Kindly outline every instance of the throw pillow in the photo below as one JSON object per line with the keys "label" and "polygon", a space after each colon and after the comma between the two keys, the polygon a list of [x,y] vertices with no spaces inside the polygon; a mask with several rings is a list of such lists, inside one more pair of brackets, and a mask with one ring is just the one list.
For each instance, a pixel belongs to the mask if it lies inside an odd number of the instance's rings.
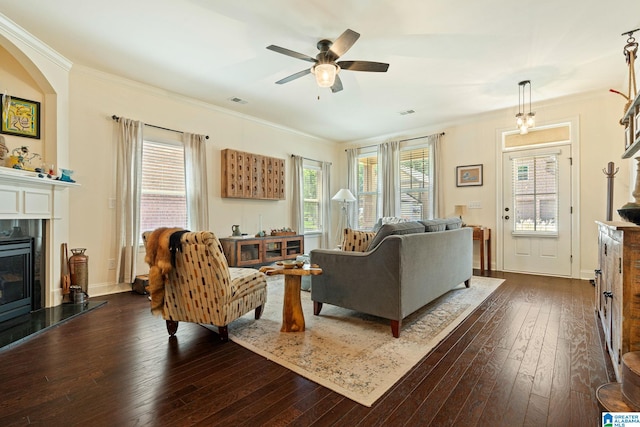
{"label": "throw pillow", "polygon": [[353,230],[348,228],[344,230],[344,235],[342,245],[342,251],[348,251],[365,252],[369,246],[370,242],[374,237],[376,233],[367,231]]}
{"label": "throw pillow", "polygon": [[423,233],[425,229],[424,225],[418,222],[401,222],[403,223],[391,224],[386,224],[382,226],[373,239],[370,243],[367,251],[371,251],[386,237],[390,235],[397,235],[417,233]]}

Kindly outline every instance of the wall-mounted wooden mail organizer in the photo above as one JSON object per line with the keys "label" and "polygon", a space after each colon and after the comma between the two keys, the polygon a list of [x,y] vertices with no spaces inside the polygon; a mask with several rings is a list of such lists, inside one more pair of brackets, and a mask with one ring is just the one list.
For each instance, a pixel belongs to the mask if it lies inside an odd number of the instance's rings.
{"label": "wall-mounted wooden mail organizer", "polygon": [[221,152],[222,174],[221,184],[222,188],[222,197],[231,198],[244,198],[278,200],[285,199],[285,160],[266,156],[253,154],[225,148]]}

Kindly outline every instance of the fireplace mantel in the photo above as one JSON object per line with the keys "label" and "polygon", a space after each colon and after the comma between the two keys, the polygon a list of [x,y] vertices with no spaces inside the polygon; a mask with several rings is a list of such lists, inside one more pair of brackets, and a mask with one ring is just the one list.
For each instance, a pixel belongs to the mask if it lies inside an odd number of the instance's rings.
{"label": "fireplace mantel", "polygon": [[47,178],[39,178],[35,172],[0,167],[0,219],[56,219],[60,217],[59,206],[55,201],[58,191],[70,187],[79,186],[79,184]]}
{"label": "fireplace mantel", "polygon": [[68,195],[70,187],[79,187],[80,184],[36,176],[38,173],[4,167],[0,167],[0,220],[9,220],[17,225],[23,220],[44,220],[46,224],[43,248],[43,256],[45,260],[42,280],[44,303],[44,307],[53,307],[62,303],[62,297],[59,280],[61,273],[61,264],[58,258],[61,243],[67,241],[69,233],[68,226]]}
{"label": "fireplace mantel", "polygon": [[5,167],[0,167],[0,184],[20,185],[21,184],[46,188],[60,188],[78,186],[80,185],[76,183],[57,180],[44,177],[40,178],[36,172],[22,170]]}

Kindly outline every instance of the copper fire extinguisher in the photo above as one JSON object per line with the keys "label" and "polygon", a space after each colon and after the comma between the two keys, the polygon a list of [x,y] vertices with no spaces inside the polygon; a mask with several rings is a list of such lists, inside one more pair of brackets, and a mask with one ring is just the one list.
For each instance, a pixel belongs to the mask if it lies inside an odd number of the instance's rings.
{"label": "copper fire extinguisher", "polygon": [[88,256],[85,254],[86,248],[77,248],[71,249],[72,255],[69,259],[69,267],[71,279],[71,286],[79,286],[87,298],[88,296]]}

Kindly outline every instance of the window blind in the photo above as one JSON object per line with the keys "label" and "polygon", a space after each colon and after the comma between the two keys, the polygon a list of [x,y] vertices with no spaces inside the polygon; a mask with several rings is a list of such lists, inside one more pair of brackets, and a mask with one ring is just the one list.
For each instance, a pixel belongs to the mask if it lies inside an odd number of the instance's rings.
{"label": "window blind", "polygon": [[430,147],[420,147],[403,150],[400,153],[400,176],[401,198],[400,202],[401,210],[401,217],[405,219],[414,221],[419,220],[429,219],[433,217],[433,199],[431,150]]}
{"label": "window blind", "polygon": [[362,155],[358,157],[358,227],[361,229],[371,229],[375,225],[378,216],[377,212],[378,192],[378,164],[377,153]]}
{"label": "window blind", "polygon": [[140,211],[141,231],[147,231],[162,227],[187,227],[187,215],[184,162],[184,150],[181,145],[177,145],[147,141],[143,141],[142,165],[141,202]]}
{"label": "window blind", "polygon": [[321,211],[322,179],[322,172],[319,167],[304,165],[303,168],[304,215],[304,232],[321,232],[323,228],[321,218],[322,218]]}

